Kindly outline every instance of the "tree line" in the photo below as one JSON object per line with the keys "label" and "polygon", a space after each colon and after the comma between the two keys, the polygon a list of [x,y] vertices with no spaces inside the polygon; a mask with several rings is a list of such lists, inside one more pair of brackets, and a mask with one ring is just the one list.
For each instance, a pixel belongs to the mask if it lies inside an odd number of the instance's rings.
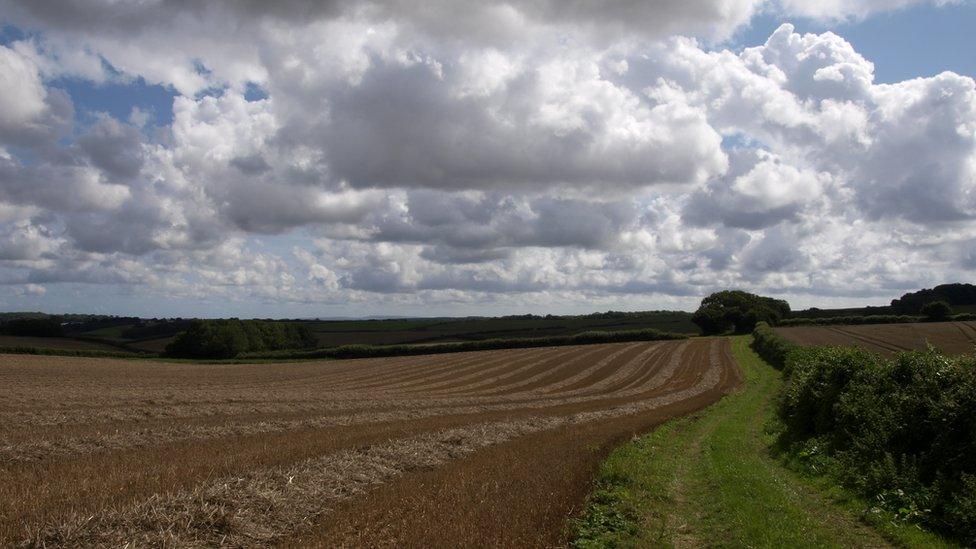
{"label": "tree line", "polygon": [[286,322],[272,322],[256,320],[220,319],[216,320],[194,320],[166,347],[165,354],[169,357],[219,359],[234,358],[242,354],[285,350],[310,349],[315,347],[317,343],[315,336],[309,328],[302,324]]}
{"label": "tree line", "polygon": [[783,300],[758,295],[738,290],[727,290],[714,293],[703,299],[699,308],[692,316],[692,321],[700,327],[702,335],[741,334],[751,333],[759,322],[764,322],[773,325],[791,326],[841,324],[866,324],[958,320],[972,320],[972,314],[953,315],[952,305],[976,304],[976,286],[965,284],[948,284],[906,295],[892,302],[892,307],[898,304],[899,310],[911,311],[913,314],[852,316],[827,316],[816,318],[794,317],[789,304]]}

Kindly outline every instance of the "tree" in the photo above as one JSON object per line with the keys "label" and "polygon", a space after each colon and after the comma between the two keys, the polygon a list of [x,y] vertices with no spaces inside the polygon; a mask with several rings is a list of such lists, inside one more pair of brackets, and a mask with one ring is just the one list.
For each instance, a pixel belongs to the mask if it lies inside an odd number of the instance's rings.
{"label": "tree", "polygon": [[938,285],[930,289],[923,289],[916,292],[906,293],[899,299],[892,300],[891,307],[897,312],[904,314],[918,314],[925,304],[936,301],[945,301],[949,306],[976,305],[976,285],[959,283]]}
{"label": "tree", "polygon": [[727,333],[731,331],[738,334],[750,333],[760,321],[774,324],[790,313],[790,305],[785,301],[761,296],[738,290],[729,290],[714,293],[702,300],[700,307],[693,315],[692,321],[700,327],[703,335],[714,335]]}
{"label": "tree", "polygon": [[930,302],[921,307],[921,312],[929,321],[943,321],[949,318],[952,313],[952,310],[949,304],[944,301],[933,301],[935,302]]}
{"label": "tree", "polygon": [[165,351],[168,356],[191,358],[233,358],[242,353],[268,351],[311,348],[317,345],[316,339],[308,327],[302,324],[268,321],[229,319],[225,320],[195,320],[167,346]]}
{"label": "tree", "polygon": [[51,337],[60,337],[64,335],[64,331],[59,318],[54,317],[48,317],[44,318],[28,318],[16,319],[0,323],[0,333],[18,336]]}

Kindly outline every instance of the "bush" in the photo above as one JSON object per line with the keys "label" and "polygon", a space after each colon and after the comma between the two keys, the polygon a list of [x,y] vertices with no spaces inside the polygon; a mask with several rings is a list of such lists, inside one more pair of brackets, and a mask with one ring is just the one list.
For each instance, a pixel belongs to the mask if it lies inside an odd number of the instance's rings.
{"label": "bush", "polygon": [[292,323],[229,319],[231,320],[203,320],[193,321],[185,331],[180,333],[166,348],[165,354],[170,357],[219,359],[234,358],[244,353],[314,348],[316,341],[314,336],[306,326]]}
{"label": "bush", "polygon": [[785,365],[787,355],[798,346],[775,333],[775,331],[766,323],[760,322],[756,327],[753,333],[753,341],[752,346],[753,350],[769,364],[779,369],[783,369]]}
{"label": "bush", "polygon": [[972,358],[948,358],[933,351],[900,353],[894,360],[885,360],[858,349],[819,347],[794,349],[788,353],[786,363],[790,375],[778,406],[784,429],[780,443],[793,450],[814,448],[828,462],[840,481],[906,519],[921,521],[968,544],[976,543],[976,395],[976,364]]}
{"label": "bush", "polygon": [[921,309],[921,314],[925,316],[928,321],[946,321],[952,314],[952,310],[948,303],[944,301],[935,301],[925,304]]}

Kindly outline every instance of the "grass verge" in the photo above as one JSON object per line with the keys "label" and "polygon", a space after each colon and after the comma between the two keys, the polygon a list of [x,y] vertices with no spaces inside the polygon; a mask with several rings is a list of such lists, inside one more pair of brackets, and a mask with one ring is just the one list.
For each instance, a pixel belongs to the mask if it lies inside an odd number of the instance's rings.
{"label": "grass verge", "polygon": [[782,385],[782,374],[764,362],[749,346],[750,336],[732,338],[733,353],[746,379],[740,389],[699,414],[673,421],[616,449],[601,465],[594,489],[583,512],[571,522],[574,547],[710,546],[791,547],[870,547],[894,545],[918,547],[947,546],[941,539],[909,524],[900,524],[874,512],[871,507],[823,479],[795,473],[769,454],[774,413],[772,402]]}

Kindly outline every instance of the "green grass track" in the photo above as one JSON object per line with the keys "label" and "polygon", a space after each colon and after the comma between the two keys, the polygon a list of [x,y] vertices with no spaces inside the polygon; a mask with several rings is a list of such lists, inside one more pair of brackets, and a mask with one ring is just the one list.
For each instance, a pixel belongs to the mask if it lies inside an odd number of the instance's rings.
{"label": "green grass track", "polygon": [[781,373],[766,364],[750,349],[751,336],[732,338],[733,354],[743,370],[745,381],[740,389],[698,414],[674,421],[613,451],[601,466],[594,489],[583,513],[571,522],[576,547],[870,547],[942,545],[936,538],[905,524],[872,529],[861,510],[870,507],[858,501],[838,499],[842,491],[826,489],[814,479],[803,477],[786,468],[768,452],[773,437],[765,431],[774,415],[773,400],[783,384]]}

